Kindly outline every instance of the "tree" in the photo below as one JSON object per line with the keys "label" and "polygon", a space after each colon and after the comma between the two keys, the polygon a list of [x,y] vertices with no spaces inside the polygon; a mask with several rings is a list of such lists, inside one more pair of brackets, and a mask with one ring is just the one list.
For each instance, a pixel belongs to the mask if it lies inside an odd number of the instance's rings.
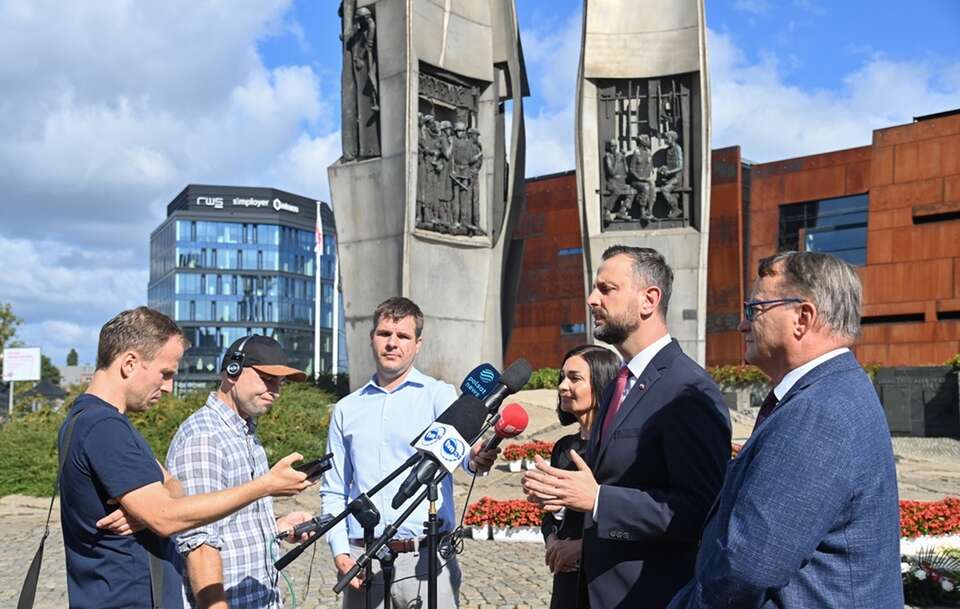
{"label": "tree", "polygon": [[48,380],[55,384],[59,385],[61,377],[61,374],[58,368],[54,365],[49,357],[41,354],[41,380]]}
{"label": "tree", "polygon": [[8,342],[16,335],[18,327],[22,324],[22,319],[18,317],[13,313],[12,306],[8,303],[0,304],[0,350],[8,346]]}
{"label": "tree", "polygon": [[71,348],[66,358],[66,366],[78,366],[78,355],[77,351],[73,348]]}
{"label": "tree", "polygon": [[[13,313],[10,303],[2,303],[0,306],[0,354],[2,354],[2,350],[9,346],[13,346],[13,339],[16,335],[18,327],[22,324],[22,320]],[[0,371],[2,371],[2,357],[0,357]]]}

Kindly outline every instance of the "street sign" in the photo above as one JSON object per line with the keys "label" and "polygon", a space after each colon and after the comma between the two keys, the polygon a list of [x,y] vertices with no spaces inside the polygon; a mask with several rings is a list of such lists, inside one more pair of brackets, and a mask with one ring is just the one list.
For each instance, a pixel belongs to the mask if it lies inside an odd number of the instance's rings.
{"label": "street sign", "polygon": [[3,351],[3,381],[7,382],[16,381],[36,381],[41,379],[41,355],[40,348],[30,347],[26,348],[8,348]]}

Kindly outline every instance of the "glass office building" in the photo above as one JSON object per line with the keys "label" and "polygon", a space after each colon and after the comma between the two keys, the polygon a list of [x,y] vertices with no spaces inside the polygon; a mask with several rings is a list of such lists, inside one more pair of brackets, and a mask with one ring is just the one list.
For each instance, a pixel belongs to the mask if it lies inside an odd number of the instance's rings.
{"label": "glass office building", "polygon": [[[318,268],[316,262],[316,201],[275,189],[189,185],[167,206],[167,218],[151,235],[151,261],[148,305],[172,317],[185,332],[192,345],[183,358],[178,375],[178,388],[184,389],[216,381],[226,348],[238,338],[252,333],[270,336],[281,342],[293,365],[313,375],[316,365],[321,373],[332,372],[333,287],[336,250],[334,217],[328,204],[322,204],[323,247]],[[341,298],[338,372],[347,373]],[[315,318],[315,273],[320,272],[320,319]],[[320,361],[314,362],[314,327],[320,324]]]}

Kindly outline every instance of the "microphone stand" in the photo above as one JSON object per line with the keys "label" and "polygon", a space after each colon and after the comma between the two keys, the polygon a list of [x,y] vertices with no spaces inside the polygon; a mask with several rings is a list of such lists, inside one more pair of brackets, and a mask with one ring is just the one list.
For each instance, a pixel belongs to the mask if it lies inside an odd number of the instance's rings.
{"label": "microphone stand", "polygon": [[[372,507],[369,497],[374,495],[407,469],[416,464],[420,455],[415,453],[390,474],[366,493],[361,494],[340,513],[331,519],[327,519],[322,516],[314,517],[313,522],[321,525],[316,531],[315,535],[292,549],[277,560],[273,566],[280,572],[298,557],[310,546],[317,541],[330,530],[349,515],[355,515],[369,504]],[[379,522],[379,514],[377,516]]]}
{"label": "microphone stand", "polygon": [[[438,556],[439,536],[439,523],[436,503],[439,498],[439,485],[450,473],[447,469],[441,469],[440,473],[426,483],[426,487],[399,516],[396,522],[387,525],[382,535],[371,543],[366,545],[365,552],[358,557],[353,567],[339,579],[333,589],[338,595],[360,571],[368,566],[373,557],[379,557],[381,550],[398,531],[401,524],[417,509],[424,499],[429,499],[428,520],[424,522],[428,550],[427,595],[427,609],[438,609],[438,600],[437,581],[440,569]],[[480,431],[469,443],[470,447],[490,429],[494,417],[490,417]],[[399,472],[394,472],[389,479],[397,476]],[[380,483],[375,488],[380,489],[385,483]],[[494,411],[493,416],[499,416]]]}
{"label": "microphone stand", "polygon": [[[427,484],[427,498],[429,502],[428,517],[424,530],[428,543],[427,605],[428,609],[436,609],[438,605],[438,580],[440,568],[438,554],[438,545],[439,529],[437,516],[438,482],[432,478]],[[444,474],[448,473],[443,469]]]}

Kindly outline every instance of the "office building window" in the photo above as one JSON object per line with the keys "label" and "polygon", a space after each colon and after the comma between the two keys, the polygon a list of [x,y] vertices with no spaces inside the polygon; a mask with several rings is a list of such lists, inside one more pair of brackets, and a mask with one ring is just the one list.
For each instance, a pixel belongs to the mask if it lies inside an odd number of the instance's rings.
{"label": "office building window", "polygon": [[561,325],[561,334],[564,335],[579,334],[583,334],[586,332],[585,323],[577,323],[575,324],[567,324]]}
{"label": "office building window", "polygon": [[780,206],[778,245],[779,251],[809,251],[830,253],[854,265],[866,264],[868,194],[859,194],[851,196],[792,204]]}
{"label": "office building window", "polygon": [[562,256],[577,255],[582,254],[582,247],[575,247],[573,248],[565,248],[558,250],[557,255]]}

